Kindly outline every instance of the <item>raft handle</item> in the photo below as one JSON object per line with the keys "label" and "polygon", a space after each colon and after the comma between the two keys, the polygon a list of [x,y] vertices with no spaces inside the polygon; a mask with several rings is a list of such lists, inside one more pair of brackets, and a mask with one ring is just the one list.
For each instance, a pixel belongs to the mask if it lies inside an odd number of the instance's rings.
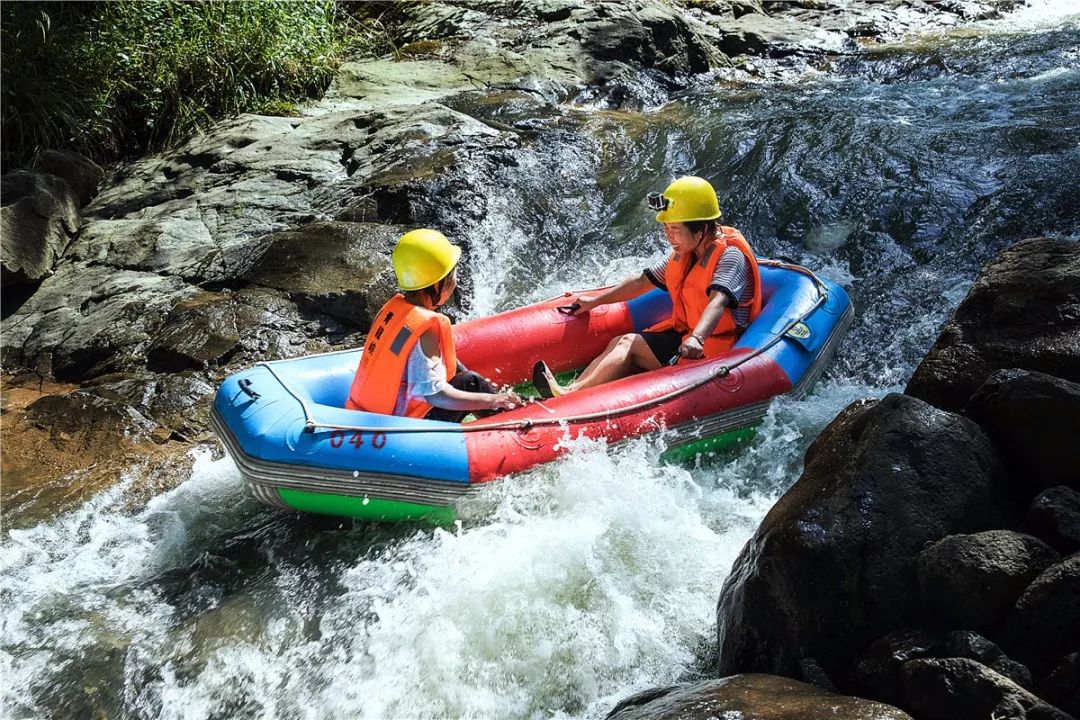
{"label": "raft handle", "polygon": [[253,400],[258,400],[261,395],[252,389],[252,380],[245,378],[238,381],[239,389]]}

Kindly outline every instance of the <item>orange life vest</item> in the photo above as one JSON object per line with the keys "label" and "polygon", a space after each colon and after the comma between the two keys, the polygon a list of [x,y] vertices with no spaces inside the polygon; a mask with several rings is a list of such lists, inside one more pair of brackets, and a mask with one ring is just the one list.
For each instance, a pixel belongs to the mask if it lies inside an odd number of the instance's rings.
{"label": "orange life vest", "polygon": [[[728,247],[733,246],[743,254],[749,264],[754,290],[752,297],[748,301],[740,302],[739,307],[748,307],[751,322],[760,312],[762,303],[760,273],[756,257],[742,234],[734,227],[718,226],[718,232],[699,259],[689,253],[671,255],[665,274],[665,283],[672,299],[673,310],[670,318],[650,327],[648,331],[676,330],[686,337],[694,330],[709,302],[709,287],[712,283],[716,268]],[[736,340],[737,328],[732,308],[727,307],[709,337],[704,339],[704,357],[714,357],[728,351]]]}
{"label": "orange life vest", "polygon": [[[406,366],[410,353],[425,332],[433,331],[437,334],[441,358],[448,381],[456,371],[457,363],[449,319],[439,313],[414,305],[406,300],[403,295],[397,294],[385,304],[371,327],[358,369],[352,383],[346,408],[384,414],[393,414],[402,386],[407,383]],[[423,417],[433,408],[421,399],[412,399],[403,414],[408,417]]]}

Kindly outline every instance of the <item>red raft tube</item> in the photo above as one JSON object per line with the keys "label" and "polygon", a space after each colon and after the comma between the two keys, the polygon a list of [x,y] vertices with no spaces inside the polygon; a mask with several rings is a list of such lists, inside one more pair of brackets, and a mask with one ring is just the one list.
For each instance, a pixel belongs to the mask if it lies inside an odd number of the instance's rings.
{"label": "red raft tube", "polygon": [[[215,428],[256,498],[268,504],[300,511],[385,521],[424,519],[442,523],[454,519],[456,501],[485,482],[556,459],[564,450],[564,439],[585,436],[614,442],[654,433],[684,456],[726,444],[762,419],[772,398],[784,394],[803,396],[827,365],[853,317],[853,307],[843,288],[801,267],[762,259],[763,310],[728,354],[716,358],[686,362],[462,424],[398,417],[344,409],[345,402],[362,350],[356,350],[262,363],[226,378],[216,396],[211,417]],[[669,294],[656,289],[632,301],[599,307],[582,317],[569,317],[556,310],[566,299],[558,298],[457,325],[453,329],[459,360],[502,386],[528,380],[534,362],[543,358],[556,373],[585,367],[617,335],[640,331],[671,314]]]}

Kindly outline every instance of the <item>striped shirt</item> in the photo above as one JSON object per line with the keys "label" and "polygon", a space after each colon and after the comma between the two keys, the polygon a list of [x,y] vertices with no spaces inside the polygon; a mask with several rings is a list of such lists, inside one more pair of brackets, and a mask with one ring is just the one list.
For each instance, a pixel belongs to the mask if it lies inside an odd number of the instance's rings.
{"label": "striped shirt", "polygon": [[[717,264],[709,290],[715,289],[727,295],[729,307],[735,304],[735,298],[740,303],[748,302],[754,295],[753,279],[749,264],[741,251],[734,247],[728,247]],[[670,256],[662,262],[643,271],[647,277],[656,287],[667,290],[665,280],[667,267],[670,261]],[[743,330],[749,323],[749,307],[738,307],[733,310],[735,324]]]}

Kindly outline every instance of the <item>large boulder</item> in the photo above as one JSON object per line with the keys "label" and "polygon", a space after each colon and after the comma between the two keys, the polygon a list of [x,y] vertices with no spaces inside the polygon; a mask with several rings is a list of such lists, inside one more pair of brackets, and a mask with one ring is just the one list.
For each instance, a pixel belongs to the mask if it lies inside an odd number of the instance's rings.
{"label": "large boulder", "polygon": [[945,632],[934,628],[918,627],[893,631],[872,642],[861,654],[851,668],[851,675],[860,693],[894,704],[903,698],[899,691],[902,668],[910,660],[934,656],[945,640]]}
{"label": "large boulder", "polygon": [[0,210],[0,282],[6,286],[42,280],[50,274],[78,229],[80,218],[78,199],[63,179],[49,173],[22,171],[16,171],[0,177],[0,195],[2,199]]}
{"label": "large boulder", "polygon": [[823,52],[840,50],[845,39],[844,35],[825,30],[792,18],[782,18],[762,14],[750,13],[718,24],[720,50],[728,56],[748,55],[778,57],[803,52]]}
{"label": "large boulder", "polygon": [[37,152],[31,162],[30,167],[37,171],[51,174],[64,179],[75,194],[80,206],[86,205],[96,194],[104,173],[101,167],[89,159],[73,151],[48,149]]}
{"label": "large boulder", "polygon": [[1059,659],[1080,647],[1080,554],[1074,554],[1051,566],[1032,582],[1017,601],[1015,607],[1006,622],[1002,640],[1010,655],[1028,666],[1038,676],[1044,675],[1052,670]]}
{"label": "large boulder", "polygon": [[1080,716],[1080,651],[1070,653],[1061,659],[1051,674],[1044,679],[1040,685],[1040,695],[1059,707],[1075,716]]}
{"label": "large boulder", "polygon": [[992,718],[1015,720],[1071,720],[1071,716],[1046,702],[1008,678],[978,662],[967,658],[946,658],[942,659],[914,659],[904,665],[902,675],[903,708],[922,720],[985,720]]}
{"label": "large boulder", "polygon": [[266,238],[267,246],[261,257],[241,277],[248,282],[285,293],[303,312],[325,315],[350,328],[366,331],[379,309],[396,292],[396,282],[389,256],[396,241],[406,228],[395,226],[348,222],[326,221],[305,226],[293,231],[275,233]]}
{"label": "large boulder", "polygon": [[827,717],[834,720],[908,720],[909,716],[896,708],[861,698],[839,695],[788,678],[759,674],[745,674],[725,678],[645,691],[620,702],[607,716],[608,720],[711,720],[715,718],[752,718],[756,720],[801,720]]}
{"label": "large boulder", "polygon": [[776,503],[738,557],[722,591],[718,611],[719,673],[766,672],[796,676],[802,659],[813,657],[840,688],[845,686],[850,663],[868,643],[919,615],[916,558],[926,544],[952,532],[974,532],[992,527],[1000,520],[992,498],[1002,470],[988,438],[974,422],[907,396],[892,394],[877,402],[852,404],[827,427],[807,451],[804,474]]}
{"label": "large boulder", "polygon": [[967,630],[957,630],[948,633],[937,650],[937,656],[947,658],[968,658],[979,662],[1025,688],[1031,690],[1033,683],[1030,670],[1023,664],[1009,658],[999,646],[977,633]]}
{"label": "large boulder", "polygon": [[991,437],[1015,476],[1029,481],[1022,484],[1040,489],[1054,485],[1068,485],[1080,490],[1080,444],[1076,440],[1080,410],[1080,384],[1038,372],[1010,369],[994,372],[971,398],[963,412],[979,423]]}
{"label": "large boulder", "polygon": [[1068,554],[1080,551],[1080,492],[1068,487],[1058,486],[1043,491],[1032,503],[1023,524],[1024,531],[1042,539],[1060,552]]}
{"label": "large boulder", "polygon": [[1003,619],[1032,580],[1060,558],[1058,553],[1037,538],[1008,530],[993,530],[969,535],[950,535],[928,546],[918,557],[918,575],[924,606],[930,620],[954,627],[981,629],[991,626]]}
{"label": "large boulder", "polygon": [[944,328],[933,347],[915,371],[905,392],[944,409],[958,411],[995,370],[1013,368],[1043,372],[1074,382],[1080,382],[1080,242],[1039,238],[1024,240],[1005,250],[984,267],[967,295]]}

